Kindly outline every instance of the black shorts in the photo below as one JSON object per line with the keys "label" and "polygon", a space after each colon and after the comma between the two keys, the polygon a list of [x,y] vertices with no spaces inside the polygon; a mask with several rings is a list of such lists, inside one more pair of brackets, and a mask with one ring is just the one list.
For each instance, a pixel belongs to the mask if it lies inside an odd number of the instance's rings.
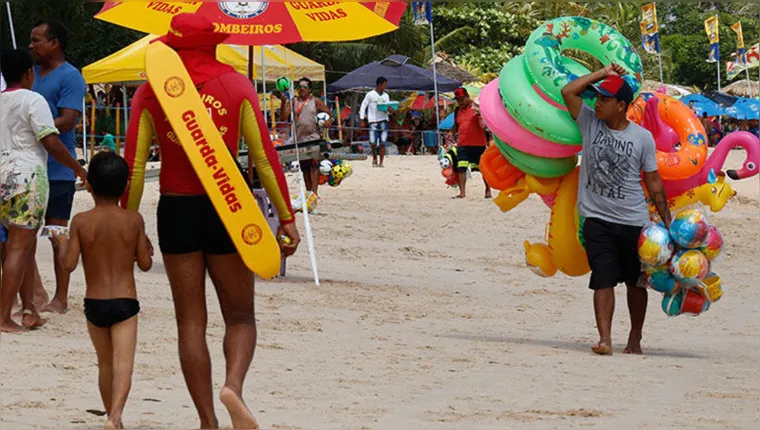
{"label": "black shorts", "polygon": [[583,233],[588,261],[591,269],[590,289],[595,290],[613,288],[622,283],[631,286],[635,286],[641,274],[642,268],[638,254],[638,240],[643,227],[617,224],[594,218],[586,218],[583,227]]}
{"label": "black shorts", "polygon": [[458,147],[457,164],[457,172],[465,172],[469,168],[475,171],[479,171],[479,164],[482,156],[486,150],[485,146],[465,146],[461,147]]}
{"label": "black shorts", "polygon": [[72,210],[75,192],[75,181],[49,181],[49,194],[48,205],[45,217],[69,221],[71,217]]}
{"label": "black shorts", "polygon": [[237,252],[231,239],[208,196],[161,196],[159,201],[157,215],[157,224],[159,247],[162,253],[173,255],[201,252],[214,255],[225,255]]}

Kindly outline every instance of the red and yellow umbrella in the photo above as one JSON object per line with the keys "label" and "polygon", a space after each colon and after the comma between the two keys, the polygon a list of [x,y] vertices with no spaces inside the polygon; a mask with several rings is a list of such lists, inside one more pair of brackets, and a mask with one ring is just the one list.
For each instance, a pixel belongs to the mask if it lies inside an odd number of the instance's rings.
{"label": "red and yellow umbrella", "polygon": [[407,6],[404,1],[383,2],[169,2],[126,1],[122,2],[106,2],[95,18],[114,24],[151,34],[166,34],[173,16],[180,13],[194,13],[204,15],[214,24],[216,31],[229,34],[230,38],[226,43],[240,45],[256,45],[285,44],[306,41],[318,41],[325,42],[363,39],[396,30]]}

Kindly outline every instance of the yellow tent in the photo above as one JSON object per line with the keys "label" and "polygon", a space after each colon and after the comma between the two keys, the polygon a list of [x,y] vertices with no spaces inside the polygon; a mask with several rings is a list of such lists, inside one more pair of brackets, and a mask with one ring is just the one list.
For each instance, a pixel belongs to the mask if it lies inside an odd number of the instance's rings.
{"label": "yellow tent", "polygon": [[[148,43],[159,36],[149,35],[113,54],[92,64],[85,67],[82,71],[87,84],[145,81],[144,71],[145,53]],[[305,76],[315,81],[325,81],[325,67],[280,45],[269,45],[254,48],[254,79],[261,79],[262,69],[261,63],[262,59],[261,50],[264,49],[267,81],[273,81],[282,76],[286,76],[295,79]],[[220,45],[217,51],[217,58],[224,63],[232,65],[240,72],[247,75],[249,47],[230,45]]]}

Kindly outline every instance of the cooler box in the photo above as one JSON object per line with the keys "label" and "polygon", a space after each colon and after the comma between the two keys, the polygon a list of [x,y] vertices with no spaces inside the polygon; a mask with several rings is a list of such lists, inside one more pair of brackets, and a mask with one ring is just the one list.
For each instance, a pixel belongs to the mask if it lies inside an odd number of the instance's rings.
{"label": "cooler box", "polygon": [[382,111],[383,112],[388,112],[389,108],[398,109],[399,103],[400,102],[394,101],[392,102],[386,103],[382,103],[378,104],[378,110]]}

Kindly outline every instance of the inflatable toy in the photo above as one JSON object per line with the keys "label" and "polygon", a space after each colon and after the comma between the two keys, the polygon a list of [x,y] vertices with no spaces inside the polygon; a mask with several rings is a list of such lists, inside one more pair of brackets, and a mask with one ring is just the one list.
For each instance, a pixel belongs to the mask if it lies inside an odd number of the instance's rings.
{"label": "inflatable toy", "polygon": [[684,248],[690,249],[694,249],[700,246],[703,242],[707,235],[709,225],[707,220],[702,211],[697,209],[687,209],[678,213],[673,219],[670,226],[670,233],[675,243]]}
{"label": "inflatable toy", "polygon": [[530,132],[547,140],[566,145],[578,146],[582,142],[579,130],[564,104],[561,93],[563,87],[580,76],[587,75],[590,71],[577,62],[561,55],[564,50],[575,49],[587,52],[607,66],[614,62],[622,66],[628,73],[625,78],[637,94],[642,83],[642,63],[631,43],[612,27],[595,20],[579,17],[562,17],[547,22],[532,33],[526,44],[524,54],[516,57],[505,65],[499,76],[500,93],[505,106],[513,118]]}
{"label": "inflatable toy", "polygon": [[[668,205],[671,211],[676,211],[695,204],[701,204],[709,207],[712,212],[718,212],[722,210],[730,199],[734,197],[737,193],[729,184],[725,182],[725,175],[721,173],[714,184],[707,183],[668,200]],[[659,216],[653,202],[646,192],[651,217]]]}
{"label": "inflatable toy", "polygon": [[742,167],[738,170],[730,170],[726,171],[727,176],[733,180],[742,180],[757,176],[760,163],[760,139],[750,133],[741,131],[731,133],[721,140],[707,159],[705,164],[699,172],[691,177],[680,180],[663,180],[667,196],[678,196],[710,182],[711,173],[718,175],[721,171],[730,151],[735,148],[743,148],[747,155]]}
{"label": "inflatable toy", "polygon": [[723,239],[722,235],[716,227],[712,225],[709,225],[707,235],[702,245],[698,248],[706,257],[711,262],[717,258],[721,254],[723,247]]}
{"label": "inflatable toy", "polygon": [[[578,238],[579,218],[577,211],[577,193],[579,174],[579,167],[563,178],[559,183],[552,208],[552,212],[548,229],[548,253],[534,252],[533,248],[538,245],[525,243],[526,255],[531,254],[534,258],[529,260],[529,266],[542,268],[547,274],[558,270],[569,276],[582,276],[590,272],[588,262],[585,251]],[[542,256],[545,260],[535,260],[536,255]]]}
{"label": "inflatable toy", "polygon": [[[696,174],[704,167],[708,153],[707,138],[704,128],[696,115],[685,104],[667,95],[647,93],[639,97],[630,107],[628,113],[629,120],[644,126],[652,133],[658,143],[657,157],[659,174],[663,180],[676,180],[688,178]],[[679,140],[673,143],[673,131],[677,132]]]}
{"label": "inflatable toy", "polygon": [[282,93],[285,93],[289,91],[291,86],[290,80],[286,77],[281,77],[276,80],[275,84],[276,90]]}
{"label": "inflatable toy", "polygon": [[511,147],[528,154],[548,158],[564,158],[571,157],[579,153],[582,149],[581,145],[575,146],[558,144],[540,137],[530,132],[514,120],[502,103],[499,93],[499,80],[496,79],[484,87],[479,96],[482,117],[489,130],[503,142],[508,142]]}
{"label": "inflatable toy", "polygon": [[518,179],[524,176],[524,173],[509,163],[501,154],[499,150],[495,145],[491,145],[486,150],[480,160],[480,171],[484,178],[491,188],[501,191],[514,185]]}
{"label": "inflatable toy", "polygon": [[664,295],[662,303],[662,308],[666,315],[671,316],[676,316],[681,315],[681,310],[683,302],[683,292],[678,292],[671,295]]}
{"label": "inflatable toy", "polygon": [[668,262],[673,257],[674,247],[668,229],[658,225],[653,225],[642,229],[640,236],[638,246],[638,253],[642,263],[654,266],[659,266]]}
{"label": "inflatable toy", "polygon": [[645,273],[646,280],[650,287],[656,291],[668,295],[673,294],[678,291],[681,287],[676,280],[668,268],[666,268]]}
{"label": "inflatable toy", "polygon": [[677,281],[687,287],[693,287],[698,285],[701,280],[705,279],[710,272],[710,266],[709,262],[704,254],[697,250],[681,250],[673,258],[671,265],[671,272]]}
{"label": "inflatable toy", "polygon": [[576,167],[579,159],[575,156],[567,158],[544,158],[531,155],[520,151],[502,141],[497,137],[493,138],[494,143],[502,154],[509,162],[520,170],[528,174],[544,178],[558,178],[566,175]]}

